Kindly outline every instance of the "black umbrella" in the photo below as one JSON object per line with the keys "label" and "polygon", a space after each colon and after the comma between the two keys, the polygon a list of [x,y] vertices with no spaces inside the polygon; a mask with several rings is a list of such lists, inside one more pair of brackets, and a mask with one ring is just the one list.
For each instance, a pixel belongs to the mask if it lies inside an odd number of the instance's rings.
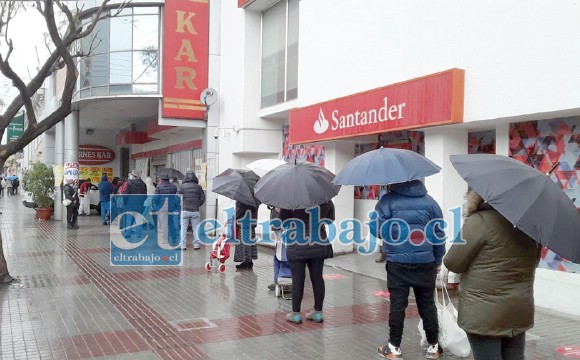
{"label": "black umbrella", "polygon": [[303,162],[295,164],[287,164],[281,165],[269,172],[260,179],[256,185],[255,190],[255,196],[263,203],[280,208],[287,209],[303,209],[322,204],[330,200],[338,194],[341,187],[332,183],[335,175],[326,169],[310,162]]}
{"label": "black umbrella", "polygon": [[218,194],[222,195],[250,206],[258,207],[260,203],[254,196],[254,187],[260,178],[253,172],[249,170],[243,170],[230,168],[213,178],[213,184],[212,191]]}
{"label": "black umbrella", "polygon": [[493,207],[514,225],[539,243],[547,247],[559,255],[573,262],[580,262],[580,215],[570,198],[545,174],[518,161],[505,156],[486,154],[476,154],[472,155],[451,155],[450,160],[458,172],[474,190],[481,195],[483,199]]}
{"label": "black umbrella", "polygon": [[158,170],[155,175],[160,178],[176,178],[180,180],[184,179],[185,178],[184,174],[177,170],[172,168],[164,168],[159,170]]}

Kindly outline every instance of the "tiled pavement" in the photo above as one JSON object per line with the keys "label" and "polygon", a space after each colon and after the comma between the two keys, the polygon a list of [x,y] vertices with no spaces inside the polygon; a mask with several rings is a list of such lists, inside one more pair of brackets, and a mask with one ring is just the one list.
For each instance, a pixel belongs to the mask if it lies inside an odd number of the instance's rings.
{"label": "tiled pavement", "polygon": [[[0,359],[130,359],[135,360],[158,359],[344,359],[377,358],[375,347],[386,339],[389,304],[382,291],[386,286],[385,280],[340,269],[340,263],[369,263],[376,267],[371,258],[353,259],[354,254],[336,258],[325,270],[326,278],[325,321],[322,325],[306,322],[301,325],[293,325],[284,321],[285,313],[290,310],[290,302],[273,296],[266,288],[272,277],[272,252],[262,251],[253,271],[236,273],[230,260],[225,274],[207,273],[203,267],[208,257],[208,250],[185,252],[185,266],[178,268],[148,267],[113,267],[109,265],[107,228],[101,225],[97,216],[79,218],[80,230],[66,230],[60,222],[35,220],[34,211],[23,207],[18,196],[0,199],[0,226],[11,273],[21,279],[21,283],[0,288]],[[580,319],[538,308],[536,326],[528,335],[527,360],[571,358],[556,353],[558,346],[580,346]],[[408,309],[403,347],[407,359],[420,359],[417,309],[412,302]],[[312,294],[308,288],[304,302],[304,311],[313,306]],[[447,354],[445,359],[455,359]]]}

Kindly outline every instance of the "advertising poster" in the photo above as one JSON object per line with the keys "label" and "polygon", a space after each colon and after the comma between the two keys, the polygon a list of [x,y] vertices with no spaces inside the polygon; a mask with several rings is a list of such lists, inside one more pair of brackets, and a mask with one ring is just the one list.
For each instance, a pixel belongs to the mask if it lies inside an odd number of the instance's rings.
{"label": "advertising poster", "polygon": [[64,183],[67,184],[73,184],[77,186],[78,186],[80,172],[79,169],[79,163],[75,162],[65,162],[64,167]]}
{"label": "advertising poster", "polygon": [[107,175],[109,181],[113,180],[113,168],[107,167],[80,167],[80,178],[84,180],[90,177],[92,184],[96,184],[100,182],[103,175]]}
{"label": "advertising poster", "polygon": [[58,165],[58,166],[55,165],[54,167],[53,165],[54,182],[54,186],[57,187],[63,182],[64,176],[64,169],[62,165]]}

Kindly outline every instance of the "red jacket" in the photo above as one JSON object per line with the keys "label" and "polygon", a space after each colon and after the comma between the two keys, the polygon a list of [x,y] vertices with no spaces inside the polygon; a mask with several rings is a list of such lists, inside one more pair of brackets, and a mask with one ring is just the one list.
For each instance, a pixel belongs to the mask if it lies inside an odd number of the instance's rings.
{"label": "red jacket", "polygon": [[88,184],[90,183],[86,181],[82,183],[79,189],[79,195],[82,196],[83,196],[88,192],[90,184]]}

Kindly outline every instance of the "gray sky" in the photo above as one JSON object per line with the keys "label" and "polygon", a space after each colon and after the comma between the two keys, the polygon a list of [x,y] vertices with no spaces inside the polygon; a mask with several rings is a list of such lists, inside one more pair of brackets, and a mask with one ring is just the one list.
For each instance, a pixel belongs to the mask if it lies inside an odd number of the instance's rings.
{"label": "gray sky", "polygon": [[[20,12],[11,22],[7,33],[13,42],[14,49],[9,61],[12,67],[25,83],[28,83],[30,77],[36,75],[36,69],[39,64],[39,57],[42,64],[49,53],[44,44],[43,35],[46,31],[46,26],[43,18],[35,9],[30,9],[25,12]],[[18,93],[9,80],[0,74],[0,99],[2,99],[6,107]],[[7,46],[3,35],[0,41],[0,51],[4,57],[7,51]],[[0,112],[4,112],[3,108]]]}

